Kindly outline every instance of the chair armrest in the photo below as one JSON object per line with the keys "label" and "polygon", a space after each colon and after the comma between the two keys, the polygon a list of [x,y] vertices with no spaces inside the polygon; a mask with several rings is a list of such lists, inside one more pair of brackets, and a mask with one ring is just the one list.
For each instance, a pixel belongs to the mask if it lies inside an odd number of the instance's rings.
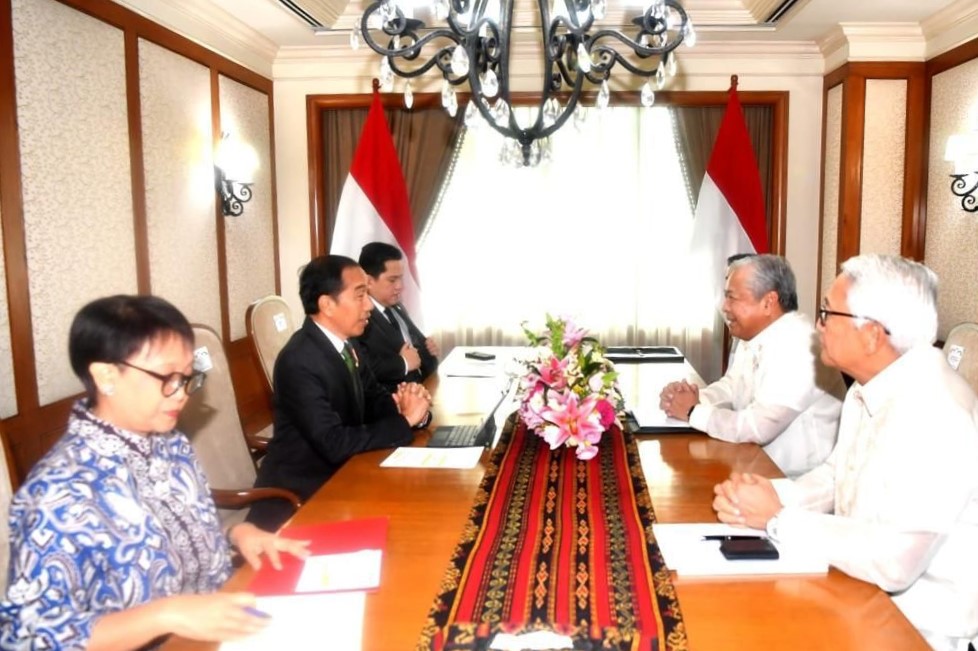
{"label": "chair armrest", "polygon": [[245,434],[246,441],[250,449],[256,451],[263,453],[266,452],[270,439],[268,438],[259,436],[253,433],[254,434]]}
{"label": "chair armrest", "polygon": [[252,488],[239,490],[217,489],[212,489],[211,493],[217,507],[227,509],[240,509],[254,502],[265,499],[282,499],[291,503],[297,511],[302,505],[302,500],[294,493],[282,488]]}

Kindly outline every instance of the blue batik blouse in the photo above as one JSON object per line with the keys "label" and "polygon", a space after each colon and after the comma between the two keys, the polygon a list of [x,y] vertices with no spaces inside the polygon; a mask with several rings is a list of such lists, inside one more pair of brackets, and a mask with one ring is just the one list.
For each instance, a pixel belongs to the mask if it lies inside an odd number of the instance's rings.
{"label": "blue batik blouse", "polygon": [[11,557],[6,597],[0,604],[0,648],[7,650],[46,649],[85,649],[98,617],[171,595],[213,592],[225,582],[231,571],[228,548],[205,477],[186,436],[177,431],[145,436],[121,430],[93,416],[85,399],[74,404],[65,434],[34,468],[13,499],[10,510]]}

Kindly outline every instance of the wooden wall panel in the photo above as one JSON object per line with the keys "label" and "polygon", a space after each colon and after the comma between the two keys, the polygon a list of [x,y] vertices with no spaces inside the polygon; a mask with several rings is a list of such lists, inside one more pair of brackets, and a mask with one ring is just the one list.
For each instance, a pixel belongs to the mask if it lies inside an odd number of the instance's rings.
{"label": "wooden wall panel", "polygon": [[[14,481],[19,482],[62,432],[70,406],[77,396],[71,396],[48,405],[40,405],[32,307],[31,270],[26,262],[29,233],[25,228],[20,131],[17,119],[18,109],[14,51],[12,2],[20,0],[0,0],[0,219],[6,287],[17,414],[2,421],[12,457]],[[135,291],[150,292],[154,283],[149,267],[149,252],[153,237],[147,226],[145,150],[143,141],[144,117],[140,87],[139,41],[147,41],[206,67],[213,106],[218,109],[218,75],[225,77],[267,96],[267,129],[269,184],[274,194],[274,165],[270,158],[274,147],[272,85],[271,81],[184,38],[109,0],[46,0],[93,18],[122,32],[125,123],[113,134],[128,139],[128,159],[131,172],[121,186],[131,193],[131,233],[127,247],[136,253],[132,271],[127,274]],[[220,324],[212,324],[224,333],[243,422],[250,433],[262,430],[271,422],[270,401],[246,337],[233,342],[228,340],[230,320],[243,321],[244,314],[228,314],[226,266],[221,264],[220,301]],[[215,215],[216,249],[205,254],[212,259],[225,259],[222,216]],[[211,171],[205,169],[207,192],[213,192]],[[186,270],[178,268],[153,272],[181,275]],[[280,291],[277,264],[273,271],[276,291]],[[215,130],[220,133],[220,113],[215,109]],[[275,224],[275,207],[272,195],[272,219]],[[20,111],[33,110],[27,106],[21,106]],[[183,280],[193,286],[193,278]]]}

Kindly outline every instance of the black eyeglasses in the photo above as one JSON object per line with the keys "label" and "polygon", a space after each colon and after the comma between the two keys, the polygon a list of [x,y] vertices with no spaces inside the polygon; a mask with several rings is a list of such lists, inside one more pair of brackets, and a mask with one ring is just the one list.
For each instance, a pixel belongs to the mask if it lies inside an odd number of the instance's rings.
{"label": "black eyeglasses", "polygon": [[205,378],[205,374],[200,372],[195,372],[190,375],[186,375],[178,372],[167,374],[161,374],[123,361],[118,364],[141,371],[161,381],[161,392],[164,397],[170,397],[177,393],[181,388],[185,388],[187,394],[190,395],[194,393],[204,385]]}
{"label": "black eyeglasses", "polygon": [[821,306],[817,311],[817,318],[820,325],[825,326],[827,315],[833,315],[857,319],[863,319],[874,322],[880,326],[887,335],[891,334],[888,328],[875,318],[843,312],[831,310]]}

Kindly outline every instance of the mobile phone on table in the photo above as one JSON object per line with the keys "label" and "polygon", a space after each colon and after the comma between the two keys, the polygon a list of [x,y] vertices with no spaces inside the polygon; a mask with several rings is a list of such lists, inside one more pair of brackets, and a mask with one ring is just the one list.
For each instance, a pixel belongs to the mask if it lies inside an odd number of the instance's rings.
{"label": "mobile phone on table", "polygon": [[722,542],[720,546],[720,551],[727,560],[778,560],[779,552],[772,542],[767,538],[758,537],[749,539],[729,539]]}
{"label": "mobile phone on table", "polygon": [[489,361],[495,359],[495,355],[493,354],[477,351],[470,351],[465,353],[465,357],[471,359],[482,361]]}

